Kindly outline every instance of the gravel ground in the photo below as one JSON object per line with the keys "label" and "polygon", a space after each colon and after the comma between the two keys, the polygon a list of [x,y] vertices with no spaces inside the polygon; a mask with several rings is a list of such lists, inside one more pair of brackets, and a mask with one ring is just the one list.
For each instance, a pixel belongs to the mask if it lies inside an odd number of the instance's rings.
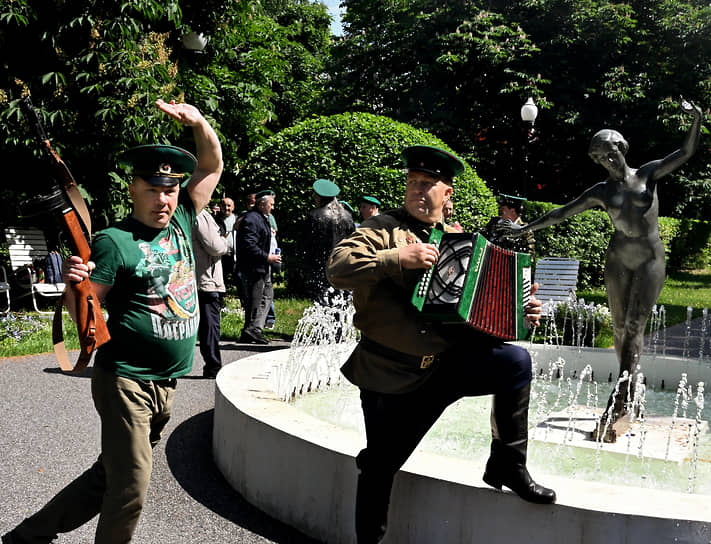
{"label": "gravel ground", "polygon": [[[60,372],[52,353],[35,356],[0,359],[0,505],[0,535],[5,533],[41,507],[63,487],[92,464],[99,452],[99,420],[92,403],[90,389],[90,368],[78,377]],[[154,467],[146,504],[133,540],[136,544],[229,543],[278,543],[313,544],[317,543],[252,506],[227,484],[213,462],[211,448],[215,380],[202,379],[202,361],[197,349],[194,368],[191,374],[179,380],[171,421],[154,453]],[[222,355],[224,364],[239,364],[239,359],[261,351],[288,347],[287,343],[273,343],[269,346],[222,343]],[[61,544],[92,543],[96,524],[95,519],[73,532],[62,535],[56,541]]]}

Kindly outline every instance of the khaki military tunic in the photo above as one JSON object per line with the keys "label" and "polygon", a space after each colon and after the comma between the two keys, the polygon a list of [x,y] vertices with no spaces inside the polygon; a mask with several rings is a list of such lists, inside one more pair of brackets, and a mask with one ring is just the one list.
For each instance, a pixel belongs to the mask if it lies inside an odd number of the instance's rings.
{"label": "khaki military tunic", "polygon": [[428,357],[444,352],[451,344],[433,325],[425,321],[410,301],[416,284],[425,270],[402,270],[399,260],[399,248],[412,244],[428,241],[430,233],[435,226],[448,232],[456,232],[453,228],[441,224],[429,225],[414,219],[402,207],[369,218],[349,237],[341,241],[332,251],[327,267],[327,277],[334,287],[353,291],[353,300],[355,308],[354,323],[364,337],[387,348],[412,356],[417,360],[406,362],[374,353],[359,345],[341,370],[349,381],[363,388],[383,393],[398,393],[412,390],[429,377],[434,365],[428,365]]}

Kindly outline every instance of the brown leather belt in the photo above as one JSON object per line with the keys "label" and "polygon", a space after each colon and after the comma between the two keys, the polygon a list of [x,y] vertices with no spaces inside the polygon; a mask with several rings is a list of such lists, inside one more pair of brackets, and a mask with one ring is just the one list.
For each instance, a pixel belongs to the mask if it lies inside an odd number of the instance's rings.
{"label": "brown leather belt", "polygon": [[405,353],[388,347],[362,336],[359,343],[362,348],[369,352],[400,362],[415,366],[415,365],[422,369],[426,369],[439,359],[439,354],[433,354],[418,356]]}

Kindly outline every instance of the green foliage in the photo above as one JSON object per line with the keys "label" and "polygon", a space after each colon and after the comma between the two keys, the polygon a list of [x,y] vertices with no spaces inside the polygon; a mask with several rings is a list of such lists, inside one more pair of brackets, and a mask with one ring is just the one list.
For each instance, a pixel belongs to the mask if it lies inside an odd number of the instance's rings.
{"label": "green foliage", "polygon": [[[187,101],[197,106],[216,127],[223,143],[227,182],[252,147],[276,131],[307,115],[320,95],[323,59],[329,48],[329,21],[325,6],[299,0],[268,1],[204,0],[198,4],[187,0],[116,2],[77,1],[41,3],[37,0],[14,0],[0,4],[0,48],[13,54],[4,55],[0,67],[0,132],[4,162],[8,167],[0,201],[0,222],[14,223],[20,214],[19,202],[49,186],[49,173],[44,169],[36,138],[19,107],[21,97],[31,94],[51,140],[83,189],[92,197],[92,209],[98,229],[124,215],[130,206],[125,189],[125,176],[114,159],[123,150],[133,145],[156,142],[169,143],[194,149],[190,132],[167,118],[153,106],[155,99]],[[184,49],[181,39],[192,29],[209,36],[208,46],[200,54]]]}
{"label": "green foliage", "polygon": [[[707,165],[705,169],[697,173],[695,177],[689,178],[682,169],[678,176],[663,181],[661,190],[664,194],[681,195],[673,199],[675,203],[672,213],[672,217],[691,218],[702,220],[711,217],[711,200],[708,196],[711,192],[711,165]],[[708,138],[708,130],[704,134]]]}
{"label": "green foliage", "polygon": [[689,270],[706,268],[711,262],[711,223],[692,219],[684,219],[660,218],[660,229],[665,246],[667,258],[667,267],[672,270]]}
{"label": "green foliage", "polygon": [[[5,357],[52,352],[53,348],[51,320],[34,313],[18,313],[12,312],[0,318],[0,353]],[[67,349],[72,350],[80,349],[76,327],[67,314],[63,314],[62,319],[63,334]]]}
{"label": "green foliage", "polygon": [[[362,194],[376,196],[383,204],[383,209],[401,206],[404,184],[400,152],[406,145],[425,144],[450,149],[445,143],[428,133],[384,117],[363,113],[349,113],[309,119],[273,136],[251,154],[242,174],[244,186],[255,190],[270,188],[277,192],[275,214],[277,219],[286,268],[297,268],[298,241],[309,212],[313,207],[312,186],[315,180],[321,178],[331,179],[342,188],[338,199],[349,201],[355,208]],[[468,167],[454,184],[455,218],[469,230],[482,226],[490,216],[496,213],[496,205],[492,195],[473,169]]]}
{"label": "green foliage", "polygon": [[[602,171],[591,167],[586,151],[591,135],[602,127],[619,129],[631,144],[629,159],[633,167],[665,156],[679,148],[687,123],[675,100],[682,94],[707,110],[711,102],[711,11],[708,2],[656,0],[624,2],[602,2],[590,0],[510,1],[475,0],[466,2],[417,0],[346,0],[345,37],[334,46],[331,88],[333,107],[375,112],[428,130],[451,144],[459,154],[476,160],[478,172],[493,190],[504,192],[525,191],[524,176],[531,175],[526,196],[534,201],[568,201],[601,178]],[[679,189],[664,193],[661,214],[670,215],[686,200],[686,183],[708,178],[711,150],[705,145],[684,169],[664,181]],[[520,107],[530,95],[541,109],[531,138],[519,117]],[[687,216],[702,219],[709,208],[693,205],[682,207]],[[700,186],[693,198],[706,194]],[[526,153],[531,157],[524,168]]]}
{"label": "green foliage", "polygon": [[509,21],[480,2],[434,2],[427,0],[388,1],[374,0],[356,2],[345,0],[345,38],[333,46],[329,105],[338,111],[357,109],[387,116],[430,131],[451,144],[460,155],[471,157],[486,174],[485,179],[500,189],[508,188],[504,181],[513,184],[520,175],[518,154],[513,161],[509,140],[521,137],[517,130],[521,97],[533,92],[537,96],[536,85],[544,83],[536,72],[526,68],[538,48],[516,22]]}
{"label": "green foliage", "polygon": [[[535,232],[536,244],[536,257],[541,258],[547,256],[570,257],[580,260],[578,280],[578,289],[584,289],[602,285],[604,281],[604,267],[607,249],[613,229],[607,213],[597,210],[589,210],[572,217],[556,225]],[[523,216],[525,221],[531,221],[558,207],[554,204],[529,201],[525,203]]]}

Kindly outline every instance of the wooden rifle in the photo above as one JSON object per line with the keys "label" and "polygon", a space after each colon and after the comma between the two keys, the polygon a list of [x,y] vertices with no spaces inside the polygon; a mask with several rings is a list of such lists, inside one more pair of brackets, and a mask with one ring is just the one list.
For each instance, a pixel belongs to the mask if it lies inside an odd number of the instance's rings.
{"label": "wooden rifle", "polygon": [[[51,213],[58,221],[60,229],[65,233],[74,255],[79,256],[86,265],[90,259],[91,222],[87,206],[69,169],[53,148],[46,134],[39,116],[29,96],[23,99],[22,104],[29,121],[34,127],[52,169],[54,183],[49,193],[32,198],[27,203],[37,210]],[[66,303],[64,293],[60,299],[54,314],[53,327],[53,343],[58,362],[62,370],[78,373],[86,368],[95,349],[109,341],[110,337],[99,300],[91,281],[87,281],[73,282],[68,286],[73,290],[75,303],[74,314],[80,345],[80,354],[75,366],[70,363],[63,340],[62,325],[62,307]]]}

